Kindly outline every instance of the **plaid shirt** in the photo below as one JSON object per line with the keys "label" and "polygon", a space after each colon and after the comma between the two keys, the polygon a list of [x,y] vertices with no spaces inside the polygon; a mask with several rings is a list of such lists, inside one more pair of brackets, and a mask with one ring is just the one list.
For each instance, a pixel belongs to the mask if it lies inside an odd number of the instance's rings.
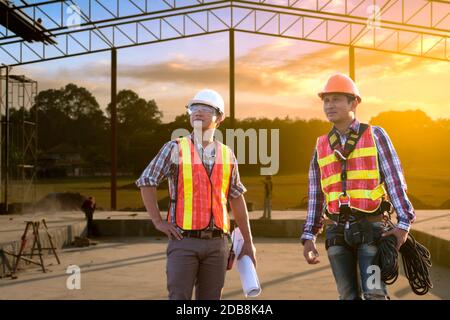
{"label": "plaid shirt", "polygon": [[[174,140],[173,140],[166,143],[135,182],[138,187],[147,186],[158,186],[163,180],[168,179],[169,191],[171,196],[175,195],[177,190],[178,169],[179,157],[179,152],[178,143]],[[191,134],[191,138],[194,142],[197,151],[209,175],[211,174],[215,159],[216,150],[215,143],[211,143],[205,148],[195,139],[194,134]],[[238,163],[232,151],[231,153],[232,161],[234,164],[231,177],[229,192],[229,197],[233,198],[237,198],[247,191],[245,187],[241,182],[238,170]],[[175,214],[175,206],[171,206],[172,211],[171,216],[174,220]]]}
{"label": "plaid shirt", "polygon": [[[387,192],[397,214],[398,223],[397,227],[401,229],[409,231],[410,225],[415,219],[415,213],[412,205],[407,196],[406,192],[407,188],[399,158],[389,137],[385,131],[380,127],[372,126],[372,131],[375,141],[378,153],[378,159],[381,178],[381,182],[384,182]],[[315,241],[317,235],[323,226],[324,219],[325,197],[321,188],[321,179],[320,170],[317,159],[317,154],[316,150],[310,164],[309,175],[308,204],[307,215],[301,239],[304,240],[308,239]],[[356,118],[349,127],[350,132],[358,133],[360,124]],[[341,145],[344,146],[348,136],[342,134],[337,130],[336,131],[340,137]]]}

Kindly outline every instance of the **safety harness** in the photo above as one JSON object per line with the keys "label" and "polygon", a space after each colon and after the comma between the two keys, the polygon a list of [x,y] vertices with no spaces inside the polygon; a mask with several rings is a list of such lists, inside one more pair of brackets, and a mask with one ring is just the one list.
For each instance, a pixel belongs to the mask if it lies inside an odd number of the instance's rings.
{"label": "safety harness", "polygon": [[347,138],[345,145],[343,149],[342,148],[339,137],[335,128],[329,133],[328,138],[330,146],[338,160],[340,161],[342,170],[341,173],[342,188],[342,192],[339,196],[338,202],[339,204],[339,216],[344,217],[344,221],[348,230],[349,217],[352,212],[350,205],[350,197],[347,193],[347,161],[348,157],[355,148],[359,140],[369,125],[365,124],[360,124],[359,131],[357,134],[351,133]]}
{"label": "safety harness", "polygon": [[379,208],[376,212],[368,213],[362,212],[351,208],[351,201],[350,196],[347,192],[347,160],[349,156],[354,150],[360,138],[369,127],[369,125],[361,123],[359,129],[358,133],[350,133],[347,138],[344,148],[342,148],[338,134],[334,128],[328,135],[328,141],[330,146],[341,165],[341,174],[342,192],[339,196],[338,200],[339,206],[339,215],[330,214],[328,211],[325,212],[328,218],[336,222],[337,224],[334,238],[326,240],[326,248],[337,245],[356,248],[355,247],[362,243],[369,243],[377,239],[377,235],[373,234],[372,228],[368,218],[392,211],[392,206],[390,202],[383,200]]}

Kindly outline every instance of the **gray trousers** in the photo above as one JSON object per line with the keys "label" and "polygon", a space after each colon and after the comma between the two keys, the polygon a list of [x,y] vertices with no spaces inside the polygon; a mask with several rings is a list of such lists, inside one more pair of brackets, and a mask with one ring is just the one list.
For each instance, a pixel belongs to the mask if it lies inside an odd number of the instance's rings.
{"label": "gray trousers", "polygon": [[184,238],[181,240],[169,240],[167,251],[167,264],[166,268],[167,280],[167,285],[170,300],[191,300],[194,286],[196,300],[220,300],[225,279],[228,255],[228,240],[225,236],[224,238],[203,239],[193,238]]}

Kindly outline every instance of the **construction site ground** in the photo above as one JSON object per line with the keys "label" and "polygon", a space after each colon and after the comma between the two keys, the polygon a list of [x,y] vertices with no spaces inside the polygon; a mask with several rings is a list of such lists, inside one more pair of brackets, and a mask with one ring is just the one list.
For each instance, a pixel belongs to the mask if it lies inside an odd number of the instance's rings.
{"label": "construction site ground", "polygon": [[[49,270],[45,273],[37,266],[32,266],[18,273],[18,279],[4,278],[0,280],[0,299],[167,299],[166,278],[166,238],[155,236],[145,237],[103,237],[93,238],[98,244],[83,248],[67,247],[58,250],[62,264],[58,265],[51,254],[44,259]],[[254,299],[273,300],[299,300],[337,299],[338,295],[322,239],[317,240],[321,263],[314,265],[308,265],[302,255],[302,247],[296,238],[281,238],[255,237],[258,261],[257,269],[262,288],[261,295]],[[413,293],[402,270],[398,280],[388,288],[391,299],[450,299],[450,268],[435,263],[431,269],[431,276],[434,287],[427,295],[419,296]],[[38,215],[32,217],[20,216],[1,216],[0,243],[10,240],[19,239],[24,227],[23,221],[29,218],[37,219]],[[418,219],[417,228],[436,227],[438,232],[450,224],[448,210],[427,215],[423,214]],[[223,299],[244,299],[238,272],[236,268],[227,272],[226,283],[223,292]],[[83,215],[79,212],[46,214],[50,229],[63,227],[71,223],[82,223]],[[96,219],[146,219],[146,213],[118,212],[97,212]],[[81,288],[70,290],[67,286],[68,277],[67,268],[72,265],[78,266],[81,271]],[[274,212],[274,218],[282,219],[286,216],[292,219],[292,214],[285,212]],[[257,219],[262,212],[253,212],[250,218]],[[443,236],[450,236],[447,231]]]}

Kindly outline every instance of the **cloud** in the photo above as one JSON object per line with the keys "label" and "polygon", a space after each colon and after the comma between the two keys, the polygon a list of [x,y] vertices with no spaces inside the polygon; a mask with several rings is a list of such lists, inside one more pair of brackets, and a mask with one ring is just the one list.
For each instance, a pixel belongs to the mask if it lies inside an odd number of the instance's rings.
{"label": "cloud", "polygon": [[[308,118],[321,116],[322,108],[316,108],[320,103],[316,95],[330,74],[348,71],[348,48],[314,44],[306,42],[283,39],[271,39],[266,42],[236,57],[236,113],[238,117],[259,116],[273,117],[290,115]],[[367,119],[382,110],[397,109],[420,106],[433,116],[446,116],[449,112],[449,92],[444,87],[448,84],[449,64],[421,58],[374,52],[369,50],[356,50],[356,78],[362,94],[364,103],[359,114]],[[118,87],[134,90],[147,99],[155,99],[165,115],[165,120],[170,120],[184,111],[183,107],[196,91],[207,86],[220,91],[227,103],[229,82],[229,63],[227,59],[204,61],[201,56],[183,54],[161,57],[166,60],[154,63],[120,63],[118,71]],[[24,73],[39,81],[39,89],[59,88],[71,82],[90,89],[104,109],[110,100],[110,65],[107,59],[93,60],[80,64],[69,64],[53,68],[45,68],[41,66],[28,66]]]}

